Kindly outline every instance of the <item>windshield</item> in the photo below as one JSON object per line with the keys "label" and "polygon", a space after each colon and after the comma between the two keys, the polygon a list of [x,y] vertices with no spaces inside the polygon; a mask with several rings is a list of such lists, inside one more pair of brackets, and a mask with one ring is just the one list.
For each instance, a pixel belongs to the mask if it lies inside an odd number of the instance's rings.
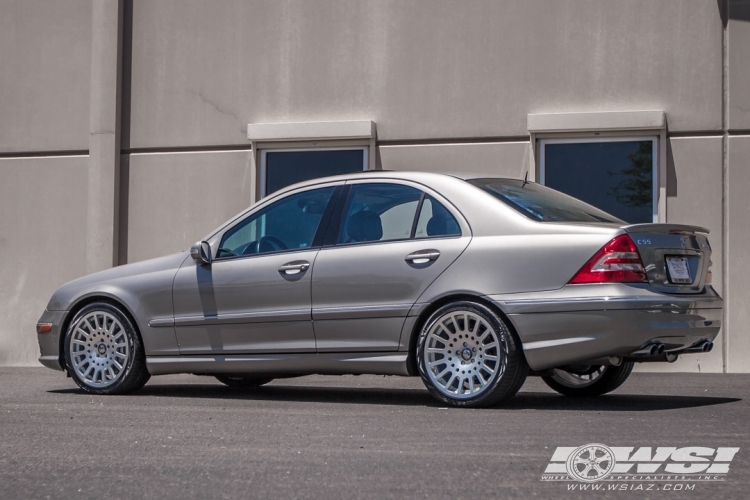
{"label": "windshield", "polygon": [[486,178],[482,179],[473,179],[466,181],[485,191],[529,218],[541,222],[590,222],[623,223],[620,219],[568,195],[536,183],[513,179]]}

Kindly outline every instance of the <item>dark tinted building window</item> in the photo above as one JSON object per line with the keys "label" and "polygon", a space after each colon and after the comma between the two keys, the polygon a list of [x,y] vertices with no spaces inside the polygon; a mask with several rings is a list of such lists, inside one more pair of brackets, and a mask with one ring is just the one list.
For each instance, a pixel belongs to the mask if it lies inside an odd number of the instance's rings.
{"label": "dark tinted building window", "polygon": [[295,183],[317,178],[363,171],[366,164],[367,151],[366,147],[356,149],[326,150],[315,150],[263,151],[263,165],[265,176],[263,190],[264,196]]}
{"label": "dark tinted building window", "polygon": [[632,223],[654,222],[654,160],[656,153],[656,140],[649,138],[628,140],[587,142],[560,141],[542,141],[543,155],[542,167],[543,171],[542,183],[550,187],[586,202],[625,221]]}

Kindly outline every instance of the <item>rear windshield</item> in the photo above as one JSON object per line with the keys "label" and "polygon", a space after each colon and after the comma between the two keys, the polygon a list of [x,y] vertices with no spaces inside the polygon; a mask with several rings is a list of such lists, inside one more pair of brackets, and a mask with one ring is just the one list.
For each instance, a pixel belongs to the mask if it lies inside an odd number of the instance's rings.
{"label": "rear windshield", "polygon": [[590,222],[623,223],[619,219],[611,215],[577,199],[555,190],[536,183],[513,179],[484,178],[486,179],[473,179],[466,181],[485,191],[532,220],[543,222]]}

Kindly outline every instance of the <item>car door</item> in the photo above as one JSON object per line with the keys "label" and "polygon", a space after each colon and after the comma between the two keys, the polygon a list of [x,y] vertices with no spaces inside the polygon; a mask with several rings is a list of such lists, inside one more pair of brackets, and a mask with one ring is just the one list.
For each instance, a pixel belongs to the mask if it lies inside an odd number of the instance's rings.
{"label": "car door", "polygon": [[262,207],[214,237],[210,243],[217,250],[216,257],[210,265],[198,265],[192,258],[186,261],[176,275],[173,288],[176,336],[181,354],[226,354],[292,352],[315,352],[315,341],[311,318],[311,268],[318,252],[335,199],[342,186],[329,186],[292,193]]}
{"label": "car door", "polygon": [[326,243],[316,257],[312,282],[313,320],[318,352],[347,351],[394,351],[398,349],[402,326],[410,309],[424,291],[463,251],[471,239],[469,227],[457,211],[444,200],[439,202],[435,195],[426,193],[419,185],[393,181],[358,181],[348,183],[346,191],[341,197],[336,211],[342,212],[340,218],[334,215],[326,237]]}

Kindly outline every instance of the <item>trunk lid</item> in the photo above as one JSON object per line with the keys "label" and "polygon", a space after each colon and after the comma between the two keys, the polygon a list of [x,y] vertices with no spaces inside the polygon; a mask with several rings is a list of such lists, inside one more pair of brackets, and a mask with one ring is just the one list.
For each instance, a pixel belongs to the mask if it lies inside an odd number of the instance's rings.
{"label": "trunk lid", "polygon": [[697,226],[662,223],[648,223],[622,226],[632,239],[637,247],[643,262],[648,280],[652,287],[664,293],[676,293],[685,294],[702,292],[706,284],[707,274],[711,265],[711,248],[707,238],[708,230]]}

